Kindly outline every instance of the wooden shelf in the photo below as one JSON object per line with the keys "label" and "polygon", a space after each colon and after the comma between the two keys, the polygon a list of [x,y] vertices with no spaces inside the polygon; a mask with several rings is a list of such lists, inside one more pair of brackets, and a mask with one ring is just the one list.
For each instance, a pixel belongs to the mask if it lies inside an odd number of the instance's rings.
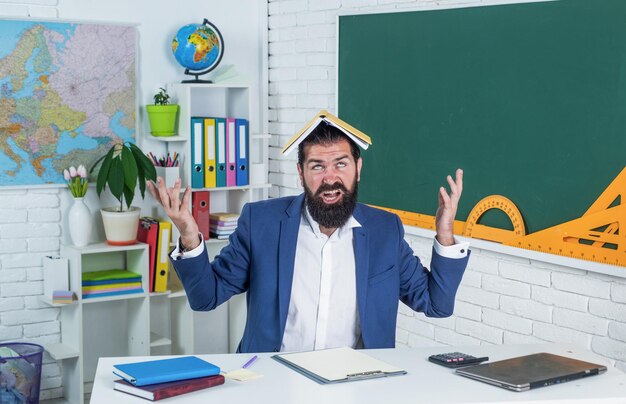
{"label": "wooden shelf", "polygon": [[50,306],[57,307],[64,307],[71,306],[77,304],[77,300],[72,301],[74,302],[68,303],[53,303],[52,299],[46,296],[39,296],[39,300],[44,303]]}
{"label": "wooden shelf", "polygon": [[45,348],[53,359],[57,360],[61,360],[79,357],[79,351],[75,348],[65,344],[59,343],[54,344],[48,344]]}
{"label": "wooden shelf", "polygon": [[82,303],[85,304],[99,303],[106,302],[124,300],[128,300],[142,298],[146,297],[146,292],[138,292],[138,293],[122,295],[109,296],[96,298],[82,299]]}

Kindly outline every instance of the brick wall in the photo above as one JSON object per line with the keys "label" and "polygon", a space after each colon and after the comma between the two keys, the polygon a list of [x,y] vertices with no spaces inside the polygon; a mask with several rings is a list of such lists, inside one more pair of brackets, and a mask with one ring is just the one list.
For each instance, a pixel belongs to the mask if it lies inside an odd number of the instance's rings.
{"label": "brick wall", "polygon": [[[397,346],[465,345],[550,342],[569,342],[582,345],[607,358],[619,368],[626,371],[626,279],[473,248],[469,266],[458,294],[455,315],[446,319],[430,319],[401,305],[398,315]],[[273,186],[270,196],[277,197],[300,193],[301,189],[295,167],[296,156],[282,157],[279,152],[288,139],[322,107],[335,111],[336,65],[336,17],[338,13],[443,7],[487,4],[485,1],[435,0],[276,0],[269,2],[269,129],[271,134],[269,176]],[[429,262],[432,243],[432,237],[406,236],[417,255]]]}

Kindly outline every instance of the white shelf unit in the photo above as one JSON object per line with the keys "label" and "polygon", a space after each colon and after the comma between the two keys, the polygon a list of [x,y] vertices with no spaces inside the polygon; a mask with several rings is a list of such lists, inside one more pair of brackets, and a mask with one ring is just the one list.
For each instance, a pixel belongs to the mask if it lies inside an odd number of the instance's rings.
{"label": "white shelf unit", "polygon": [[[47,346],[46,349],[53,358],[62,362],[62,373],[64,400],[69,403],[83,403],[85,394],[89,392],[95,374],[98,358],[102,356],[144,356],[150,354],[150,298],[148,292],[148,249],[146,244],[140,243],[128,246],[110,246],[104,242],[83,247],[61,246],[61,255],[69,259],[69,268],[70,290],[75,293],[77,300],[71,304],[53,306],[61,308],[61,343]],[[143,293],[87,299],[82,298],[82,272],[106,270],[107,269],[125,269],[141,274]],[[41,299],[46,303],[51,304],[50,299]]]}

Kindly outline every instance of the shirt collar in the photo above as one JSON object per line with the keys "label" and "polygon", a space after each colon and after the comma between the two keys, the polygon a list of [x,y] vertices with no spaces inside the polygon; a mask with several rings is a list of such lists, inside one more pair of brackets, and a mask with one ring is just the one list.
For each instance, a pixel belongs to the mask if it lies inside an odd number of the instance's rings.
{"label": "shirt collar", "polygon": [[[319,224],[313,219],[305,202],[304,205],[303,214],[302,212],[303,219],[306,223],[312,230],[316,237],[326,237],[320,230]],[[351,215],[347,222],[341,227],[335,231],[331,237],[336,234],[338,239],[356,227],[361,227],[361,225],[355,217]]]}

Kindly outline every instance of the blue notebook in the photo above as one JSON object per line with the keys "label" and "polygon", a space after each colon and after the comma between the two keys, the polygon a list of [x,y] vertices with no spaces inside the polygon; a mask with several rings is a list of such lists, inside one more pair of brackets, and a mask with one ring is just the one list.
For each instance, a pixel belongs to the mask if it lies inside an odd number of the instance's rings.
{"label": "blue notebook", "polygon": [[167,359],[115,365],[113,373],[130,383],[136,386],[140,386],[159,383],[216,375],[220,373],[220,368],[195,356],[169,358]]}

